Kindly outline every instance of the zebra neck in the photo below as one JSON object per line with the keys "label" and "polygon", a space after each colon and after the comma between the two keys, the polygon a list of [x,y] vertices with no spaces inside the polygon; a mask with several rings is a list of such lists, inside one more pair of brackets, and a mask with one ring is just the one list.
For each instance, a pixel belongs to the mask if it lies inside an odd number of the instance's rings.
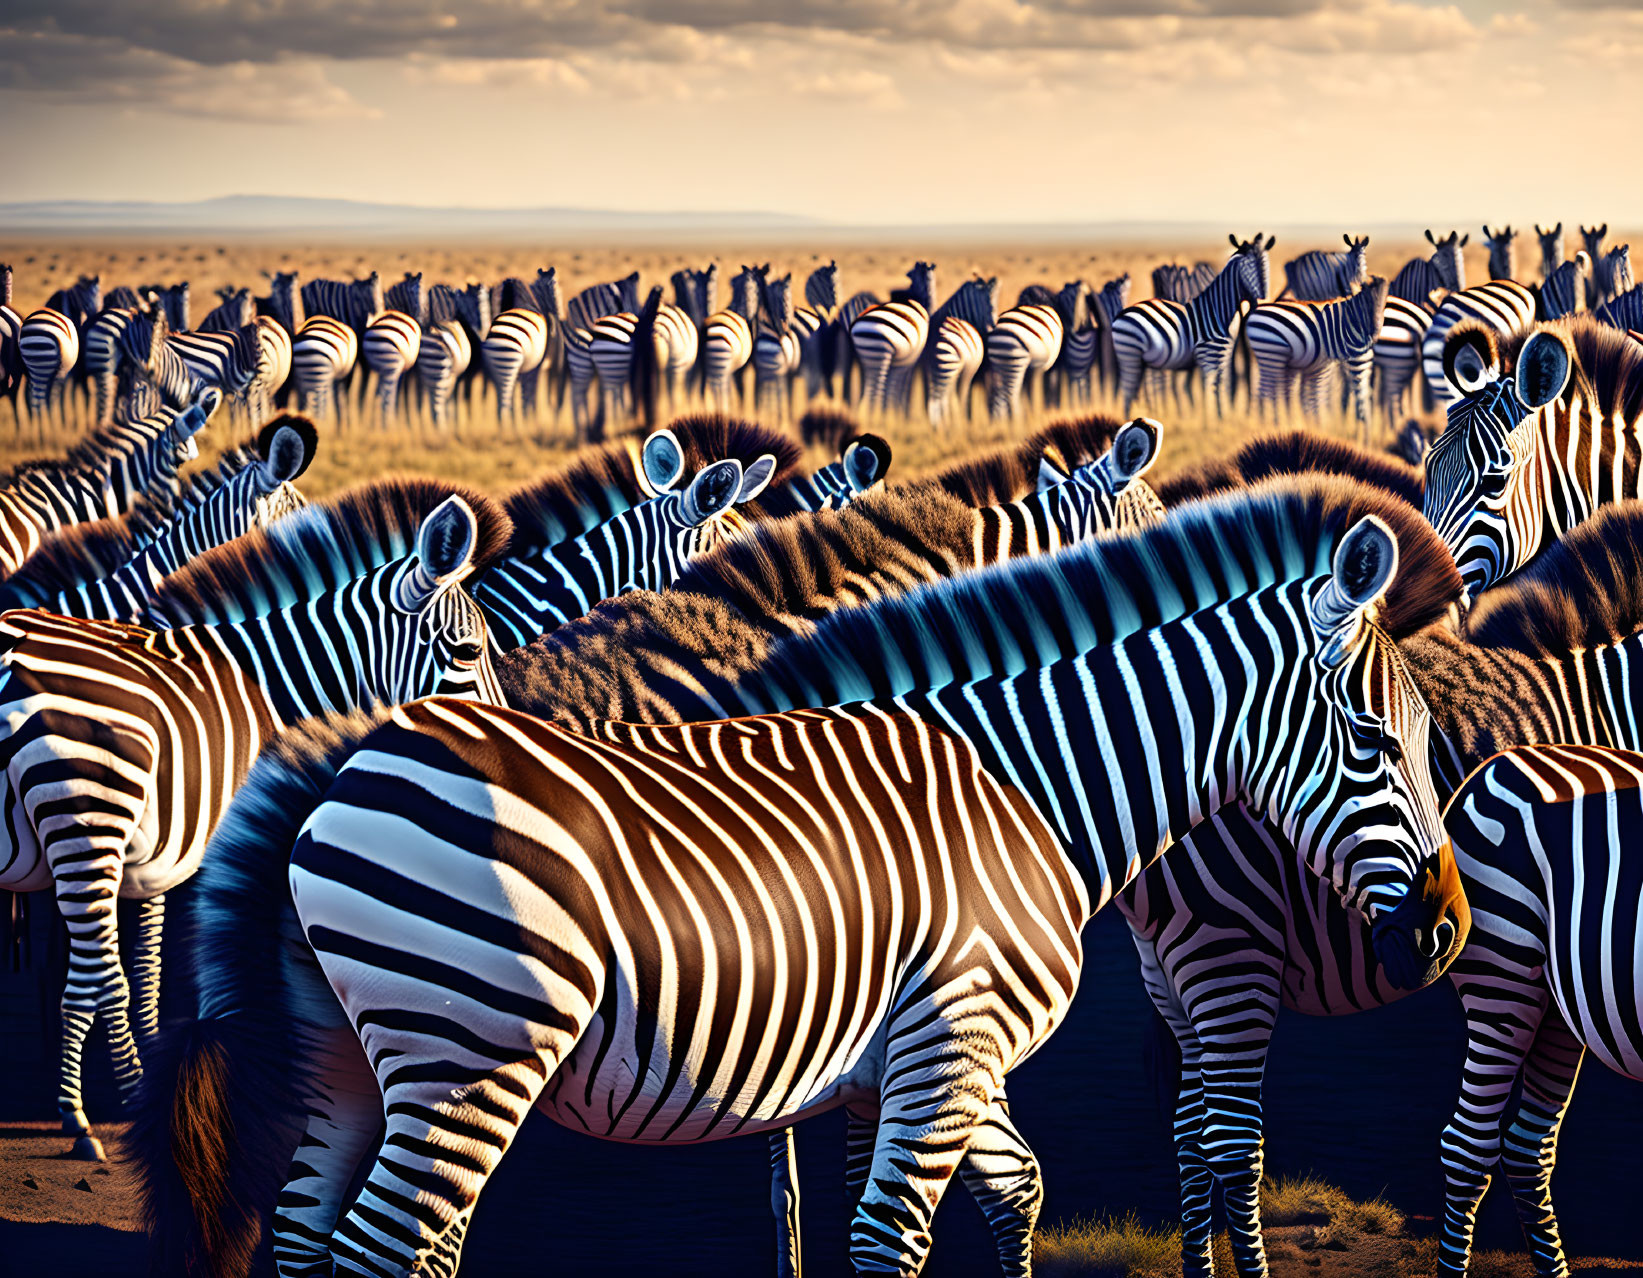
{"label": "zebra neck", "polygon": [[1196,337],[1224,337],[1230,332],[1231,322],[1238,309],[1239,301],[1237,292],[1235,271],[1225,270],[1203,291],[1186,305],[1192,330]]}
{"label": "zebra neck", "polygon": [[1560,401],[1532,415],[1530,428],[1535,432],[1529,475],[1525,477],[1524,490],[1545,503],[1545,545],[1592,516],[1601,506],[1643,495],[1643,442],[1636,431],[1621,429],[1621,422],[1604,416],[1576,390],[1567,403]]}
{"label": "zebra neck", "polygon": [[1196,824],[1226,803],[1242,798],[1263,809],[1269,805],[1245,779],[1277,774],[1259,741],[1263,723],[1272,720],[1272,672],[1251,666],[1244,631],[1252,630],[1248,606],[1227,605],[1034,670],[895,698],[895,706],[967,739],[992,777],[1017,788],[1031,802],[1080,872],[1097,910]]}

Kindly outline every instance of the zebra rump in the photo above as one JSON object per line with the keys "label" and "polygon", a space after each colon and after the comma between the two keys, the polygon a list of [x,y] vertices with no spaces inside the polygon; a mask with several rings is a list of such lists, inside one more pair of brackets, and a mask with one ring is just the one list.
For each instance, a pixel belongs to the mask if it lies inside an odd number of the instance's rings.
{"label": "zebra rump", "polygon": [[[199,1017],[164,1027],[145,1055],[145,1074],[133,1112],[128,1147],[150,1236],[150,1273],[247,1275],[264,1248],[264,1231],[302,1129],[311,1033],[343,1022],[341,1009],[307,947],[292,943],[297,923],[287,882],[290,852],[299,830],[359,741],[389,716],[385,709],[310,719],[267,744],[213,835],[211,850],[186,898],[188,911],[178,938],[192,949],[200,992]],[[175,1143],[173,1113],[187,1111],[210,1119],[202,1131],[228,1132],[233,1145]],[[233,932],[218,936],[188,924],[213,913],[234,917]],[[212,1015],[217,1007],[239,1008],[232,1017]]]}

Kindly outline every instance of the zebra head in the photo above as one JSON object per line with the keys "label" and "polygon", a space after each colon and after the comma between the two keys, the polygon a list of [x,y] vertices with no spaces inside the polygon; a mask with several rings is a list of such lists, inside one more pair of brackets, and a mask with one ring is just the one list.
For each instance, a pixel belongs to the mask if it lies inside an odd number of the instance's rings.
{"label": "zebra head", "polygon": [[1508,224],[1494,231],[1485,224],[1482,228],[1489,255],[1488,265],[1491,279],[1516,279],[1516,243],[1520,233]]}
{"label": "zebra head", "polygon": [[708,551],[746,526],[746,521],[734,510],[736,506],[755,499],[768,485],[778,466],[773,454],[762,454],[746,468],[735,458],[722,459],[703,466],[683,492],[666,491],[646,504],[654,510],[656,536],[669,560],[673,577],[693,558]]}
{"label": "zebra head", "polygon": [[562,294],[555,266],[544,269],[538,268],[535,280],[531,282],[530,288],[543,314],[562,319],[565,312]]}
{"label": "zebra head", "polygon": [[1564,242],[1563,225],[1560,220],[1552,229],[1544,229],[1537,223],[1535,229],[1541,252],[1541,272],[1543,281],[1549,279],[1564,261]]}
{"label": "zebra head", "polygon": [[1266,237],[1265,241],[1258,231],[1255,237],[1248,241],[1239,241],[1235,235],[1229,235],[1229,240],[1234,249],[1234,254],[1240,261],[1240,277],[1251,291],[1251,300],[1257,302],[1268,299],[1271,289],[1270,251],[1275,245],[1276,235]]}
{"label": "zebra head", "polygon": [[1636,286],[1631,260],[1629,243],[1610,250],[1606,256],[1605,277],[1607,300],[1618,296],[1629,291]]}
{"label": "zebra head", "polygon": [[1370,918],[1375,953],[1395,987],[1412,990],[1434,980],[1464,943],[1470,920],[1431,778],[1429,747],[1430,713],[1396,645],[1377,624],[1380,602],[1397,571],[1398,543],[1388,525],[1368,514],[1349,529],[1334,552],[1331,575],[1304,586],[1312,660],[1298,662],[1289,700],[1275,690],[1264,714],[1287,713],[1294,729],[1276,758],[1265,761],[1266,780],[1252,788],[1252,796],[1289,835],[1313,873],[1332,884],[1344,903]]}
{"label": "zebra head", "polygon": [[756,319],[760,304],[760,268],[743,265],[731,283],[731,297],[728,309],[740,315],[751,324]]}
{"label": "zebra head", "polygon": [[172,473],[188,462],[195,460],[199,454],[195,437],[220,407],[223,397],[222,390],[214,386],[202,386],[196,393],[192,403],[174,416],[163,437],[169,447],[161,455],[169,459]]}
{"label": "zebra head", "polygon": [[890,468],[892,451],[888,442],[876,434],[866,433],[852,439],[846,444],[841,455],[841,466],[847,482],[847,499],[861,494],[882,481]]}
{"label": "zebra head", "polygon": [[455,316],[469,329],[475,338],[483,340],[488,333],[493,317],[490,292],[480,281],[468,280],[462,292],[454,295]]}
{"label": "zebra head", "polygon": [[805,288],[806,304],[826,315],[836,313],[841,303],[838,266],[835,259],[811,272],[806,281]]}
{"label": "zebra head", "polygon": [[935,297],[937,289],[936,264],[919,260],[907,273],[909,284],[907,292],[910,300],[918,302],[928,313],[935,309]]}
{"label": "zebra head", "polygon": [[486,623],[482,609],[461,585],[472,572],[479,531],[477,516],[465,500],[453,494],[427,515],[419,528],[415,550],[389,578],[389,600],[392,606],[382,651],[390,665],[383,698],[393,704],[439,694],[501,705],[506,703],[488,651]]}
{"label": "zebra head", "polygon": [[1340,275],[1341,291],[1343,295],[1350,294],[1354,288],[1367,285],[1371,279],[1367,264],[1368,235],[1355,238],[1348,234],[1342,234],[1347,250]]}
{"label": "zebra head", "polygon": [[1469,233],[1462,237],[1458,231],[1453,231],[1442,240],[1435,238],[1431,230],[1427,228],[1426,237],[1435,249],[1429,261],[1437,273],[1442,286],[1450,291],[1462,291],[1465,287],[1465,270],[1463,249],[1469,242]]}
{"label": "zebra head", "polygon": [[1578,228],[1587,251],[1595,261],[1601,257],[1603,241],[1607,234],[1607,223],[1589,228],[1583,225]]}
{"label": "zebra head", "polygon": [[1427,519],[1449,547],[1462,576],[1467,600],[1522,567],[1541,547],[1543,495],[1534,473],[1537,413],[1560,397],[1572,374],[1574,355],[1562,335],[1546,328],[1532,333],[1519,352],[1514,374],[1504,375],[1496,334],[1484,325],[1467,322],[1452,329],[1444,345],[1444,369],[1463,397],[1450,406],[1446,428],[1427,452],[1423,508]]}
{"label": "zebra head", "polygon": [[1116,431],[1111,447],[1099,457],[1074,470],[1070,476],[1063,474],[1048,449],[1041,455],[1038,482],[1040,492],[1053,492],[1061,506],[1063,527],[1076,530],[1073,540],[1113,530],[1127,530],[1149,525],[1163,519],[1166,509],[1151,486],[1139,480],[1157,458],[1163,427],[1156,419],[1137,418]]}
{"label": "zebra head", "polygon": [[1128,305],[1132,289],[1131,275],[1127,270],[1124,274],[1106,283],[1097,296],[1098,305],[1101,313],[1109,325]]}

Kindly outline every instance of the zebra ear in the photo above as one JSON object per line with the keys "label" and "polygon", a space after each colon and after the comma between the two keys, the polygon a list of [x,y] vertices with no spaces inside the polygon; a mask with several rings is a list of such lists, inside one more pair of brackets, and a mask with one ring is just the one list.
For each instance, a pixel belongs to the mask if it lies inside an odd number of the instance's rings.
{"label": "zebra ear", "polygon": [[645,478],[655,493],[670,491],[678,482],[683,473],[685,461],[683,449],[674,433],[669,429],[663,428],[652,433],[646,440],[642,449],[642,466]]}
{"label": "zebra ear", "polygon": [[1138,418],[1119,429],[1109,453],[1111,472],[1121,488],[1126,486],[1148,470],[1156,459],[1163,426],[1154,419]]}
{"label": "zebra ear", "polygon": [[1063,463],[1058,450],[1047,449],[1041,455],[1037,474],[1036,491],[1042,493],[1069,481],[1070,475]]}
{"label": "zebra ear", "polygon": [[1428,242],[1436,246],[1437,242],[1430,228],[1425,230],[1425,236]]}
{"label": "zebra ear", "polygon": [[741,463],[735,459],[721,459],[702,468],[684,492],[682,513],[686,522],[693,526],[699,526],[722,514],[736,504],[743,485],[744,472]]}
{"label": "zebra ear", "polygon": [[1469,231],[1465,235],[1461,236],[1458,242],[1460,247],[1464,247],[1468,245],[1470,237]]}
{"label": "zebra ear", "polygon": [[1346,533],[1334,555],[1331,579],[1311,604],[1310,619],[1320,646],[1318,661],[1326,668],[1336,668],[1348,659],[1362,638],[1364,623],[1395,576],[1398,562],[1398,542],[1388,526],[1376,516],[1366,515]]}
{"label": "zebra ear", "polygon": [[851,440],[845,447],[841,460],[842,467],[852,491],[858,493],[864,491],[887,474],[892,458],[891,446],[881,436],[868,433]]}
{"label": "zebra ear", "polygon": [[1497,337],[1493,329],[1481,324],[1463,323],[1452,330],[1445,342],[1442,363],[1445,378],[1463,394],[1475,394],[1500,377],[1501,363]]}
{"label": "zebra ear", "polygon": [[777,469],[777,461],[774,455],[766,453],[760,456],[745,469],[736,501],[737,505],[753,500],[762,493],[769,484]]}
{"label": "zebra ear", "polygon": [[264,426],[258,437],[258,448],[264,459],[266,468],[275,478],[276,482],[290,482],[305,472],[317,451],[318,431],[313,420],[298,414],[289,413],[281,415]]}
{"label": "zebra ear", "polygon": [[216,386],[204,386],[197,391],[193,398],[191,406],[200,409],[203,415],[202,422],[213,416],[221,405],[223,397],[221,389]]}
{"label": "zebra ear", "polygon": [[1520,402],[1530,408],[1540,408],[1560,396],[1570,380],[1573,359],[1572,354],[1562,335],[1553,331],[1542,329],[1530,335],[1519,352],[1515,376],[1516,393]]}
{"label": "zebra ear", "polygon": [[441,583],[465,576],[472,566],[472,558],[477,539],[477,518],[473,510],[462,497],[452,494],[424,518],[417,535],[417,556],[422,566]]}

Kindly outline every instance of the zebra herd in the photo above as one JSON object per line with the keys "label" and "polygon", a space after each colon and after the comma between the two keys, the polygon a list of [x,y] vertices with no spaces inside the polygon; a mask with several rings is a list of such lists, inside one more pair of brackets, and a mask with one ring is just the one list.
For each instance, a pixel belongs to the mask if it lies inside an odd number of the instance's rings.
{"label": "zebra herd", "polygon": [[419,271],[386,288],[377,272],[351,282],[273,274],[266,298],[229,287],[195,332],[188,329],[188,285],[103,290],[97,277],[84,277],[23,319],[10,309],[11,271],[6,267],[0,318],[0,377],[15,406],[22,384],[33,414],[66,402],[68,386],[82,384],[98,424],[133,419],[213,386],[263,421],[274,404],[298,406],[321,420],[336,416],[352,385],[363,403],[370,375],[382,422],[402,413],[413,385],[435,426],[447,425],[481,378],[493,387],[499,419],[539,413],[538,383],[557,413],[568,394],[577,439],[595,442],[627,422],[654,424],[689,405],[790,420],[803,378],[805,400],[836,399],[870,414],[913,412],[915,385],[932,424],[969,416],[978,380],[991,417],[1013,417],[1037,398],[1051,407],[1088,408],[1099,390],[1129,413],[1144,387],[1153,412],[1198,391],[1220,412],[1241,385],[1253,412],[1278,413],[1300,392],[1300,409],[1313,418],[1343,395],[1366,428],[1376,404],[1394,423],[1402,419],[1419,372],[1427,401],[1445,407],[1457,396],[1440,363],[1446,334],[1459,321],[1481,318],[1504,337],[1582,310],[1622,330],[1643,330],[1643,294],[1636,288],[1627,244],[1605,249],[1608,225],[1580,229],[1585,246],[1566,260],[1562,223],[1538,233],[1540,281],[1519,283],[1516,229],[1483,227],[1491,280],[1468,288],[1462,251],[1471,236],[1426,234],[1433,254],[1413,259],[1389,279],[1368,272],[1369,237],[1346,235],[1344,252],[1308,252],[1286,263],[1284,293],[1270,301],[1272,236],[1230,237],[1233,252],[1224,266],[1166,264],[1153,271],[1154,297],[1131,304],[1129,274],[1102,283],[1030,284],[1004,309],[997,280],[976,274],[940,301],[935,264],[918,260],[888,300],[868,291],[845,296],[836,260],[809,273],[800,305],[791,273],[776,278],[770,265],[741,267],[720,309],[718,264],[673,273],[671,303],[656,285],[642,298],[638,272],[564,296],[555,267],[495,284],[427,284]]}
{"label": "zebra herd", "polygon": [[[1584,1053],[1643,1079],[1641,869],[1626,832],[1643,827],[1643,342],[1591,313],[1510,324],[1481,303],[1443,326],[1447,424],[1417,465],[1308,431],[1259,436],[1229,455],[1149,481],[1167,440],[1159,420],[1086,414],[911,481],[891,477],[892,445],[837,407],[810,407],[798,435],[720,411],[678,413],[497,499],[432,478],[371,479],[324,501],[306,502],[300,481],[326,427],[288,411],[186,482],[178,472],[233,385],[174,384],[154,352],[188,358],[158,293],[128,316],[114,348],[147,352],[144,377],[115,362],[115,397],[149,387],[148,416],[97,430],[65,460],[21,466],[0,489],[0,888],[52,891],[69,935],[57,1106],[82,1157],[101,1156],[84,1103],[81,1059],[93,1024],[105,1022],[161,1273],[454,1273],[479,1193],[532,1109],[604,1139],[670,1145],[762,1133],[770,1143],[782,1273],[797,1274],[801,1251],[793,1125],[842,1106],[848,1117],[852,1257],[858,1272],[917,1272],[930,1249],[935,1208],[955,1174],[978,1200],[1006,1274],[1030,1271],[1043,1176],[1010,1113],[1008,1075],[1062,1020],[1085,971],[1080,932],[1097,909],[1116,901],[1134,935],[1146,989],[1181,1050],[1174,1150],[1180,1167],[1185,1270],[1212,1274],[1210,1223],[1220,1197],[1237,1271],[1264,1273],[1260,1075],[1280,1007],[1322,1016],[1365,1011],[1449,976],[1466,1010],[1470,1050],[1443,1142],[1445,1273],[1467,1270],[1473,1218],[1497,1162],[1515,1195],[1539,1273],[1567,1274],[1549,1184],[1560,1121]],[[795,302],[791,280],[745,271],[733,290],[752,312],[714,310],[713,272],[680,273],[695,358],[652,370],[695,383],[734,376],[727,359],[814,377],[819,394],[853,361],[873,411],[907,393],[921,371],[945,413],[962,411],[977,366],[989,365],[988,396],[1066,367],[1064,305],[1157,370],[1183,333],[1213,395],[1235,346],[1231,320],[1268,293],[1270,237],[1236,241],[1228,264],[1184,300],[1028,299],[999,315],[994,281],[972,280],[935,305],[934,267],[919,263],[906,297],[861,307],[841,336],[836,275]],[[1345,359],[1356,395],[1370,315],[1440,277],[1451,291],[1410,302],[1436,325],[1446,306],[1480,292],[1447,274],[1461,243],[1433,238],[1434,255],[1395,279],[1363,282],[1361,242],[1287,272],[1294,293],[1357,290],[1254,307],[1246,324],[1263,383],[1316,375],[1318,360]],[[521,318],[489,363],[524,402],[542,367],[504,366],[502,347],[563,352],[573,393],[599,382],[608,414],[624,414],[614,348],[665,329],[659,290],[639,302],[637,276],[570,300],[561,319],[552,273],[509,283],[498,318]],[[474,355],[480,288],[279,287],[286,316],[307,309],[364,348],[411,350],[346,313],[427,307],[433,381]],[[130,971],[120,961],[121,899],[134,902]],[[806,470],[800,440],[821,441],[827,464]],[[320,364],[314,344],[293,343],[293,369]]]}

